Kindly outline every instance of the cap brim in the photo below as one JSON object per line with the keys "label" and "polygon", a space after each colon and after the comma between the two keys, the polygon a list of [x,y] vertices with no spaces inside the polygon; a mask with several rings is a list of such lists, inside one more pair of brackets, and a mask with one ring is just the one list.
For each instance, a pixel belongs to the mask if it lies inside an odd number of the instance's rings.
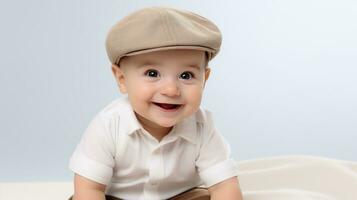
{"label": "cap brim", "polygon": [[215,50],[206,47],[196,46],[187,46],[181,45],[179,46],[170,46],[154,48],[150,49],[146,49],[133,52],[127,53],[118,58],[117,59],[115,63],[119,64],[120,59],[126,56],[130,56],[142,54],[158,51],[174,49],[185,49],[200,50],[208,52],[208,60],[210,60],[214,57],[213,53],[214,55]]}

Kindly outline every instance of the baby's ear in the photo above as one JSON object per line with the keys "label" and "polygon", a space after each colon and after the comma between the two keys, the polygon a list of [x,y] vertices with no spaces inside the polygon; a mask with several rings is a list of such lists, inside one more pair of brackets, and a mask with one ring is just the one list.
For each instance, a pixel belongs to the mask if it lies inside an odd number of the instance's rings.
{"label": "baby's ear", "polygon": [[211,72],[210,68],[206,67],[205,70],[205,81],[207,81],[210,75],[210,70]]}
{"label": "baby's ear", "polygon": [[121,93],[123,93],[123,94],[127,92],[125,84],[125,77],[124,73],[120,68],[118,65],[112,64],[112,67],[111,68],[114,76],[119,87]]}

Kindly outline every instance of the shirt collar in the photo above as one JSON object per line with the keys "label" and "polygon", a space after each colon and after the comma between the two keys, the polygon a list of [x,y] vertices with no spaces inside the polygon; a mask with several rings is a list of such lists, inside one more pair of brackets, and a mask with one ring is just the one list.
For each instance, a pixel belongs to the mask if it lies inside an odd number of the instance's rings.
{"label": "shirt collar", "polygon": [[119,113],[120,119],[119,117],[120,123],[120,127],[119,125],[120,132],[123,132],[129,135],[130,135],[136,132],[137,130],[142,129],[142,127],[136,117],[133,109],[129,101],[128,96],[124,96],[126,97],[123,97],[121,103],[121,108],[119,109]]}
{"label": "shirt collar", "polygon": [[196,144],[197,134],[197,126],[195,118],[195,115],[193,115],[185,119],[179,123],[175,125],[174,129],[173,136],[180,137],[186,140],[191,143]]}

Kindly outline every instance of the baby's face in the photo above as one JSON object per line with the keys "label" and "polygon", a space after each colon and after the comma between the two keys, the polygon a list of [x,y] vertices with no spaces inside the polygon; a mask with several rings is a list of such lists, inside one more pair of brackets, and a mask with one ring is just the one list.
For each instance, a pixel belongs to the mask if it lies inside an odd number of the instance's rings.
{"label": "baby's face", "polygon": [[204,52],[199,50],[179,50],[169,50],[159,51],[127,57],[121,60],[119,68],[113,64],[112,70],[120,86],[121,93],[127,93],[131,104],[139,120],[145,129],[148,130],[155,128],[167,128],[173,126],[185,118],[188,117],[197,111],[200,105],[205,82],[208,78],[210,70],[204,66],[206,60]]}

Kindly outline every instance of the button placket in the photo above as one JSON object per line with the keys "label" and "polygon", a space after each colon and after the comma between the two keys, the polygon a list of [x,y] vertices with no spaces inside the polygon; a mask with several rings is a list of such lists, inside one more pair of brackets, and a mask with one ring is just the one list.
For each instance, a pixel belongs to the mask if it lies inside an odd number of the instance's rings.
{"label": "button placket", "polygon": [[159,183],[162,178],[163,169],[162,162],[162,156],[161,147],[157,147],[152,153],[152,158],[150,168],[150,178],[149,183],[152,185],[159,185]]}
{"label": "button placket", "polygon": [[148,181],[145,185],[144,192],[144,196],[148,199],[159,199],[158,192],[158,188],[160,184],[161,178],[162,180],[164,170],[163,167],[162,150],[160,146],[159,146],[152,151],[149,162],[150,162],[149,177]]}

